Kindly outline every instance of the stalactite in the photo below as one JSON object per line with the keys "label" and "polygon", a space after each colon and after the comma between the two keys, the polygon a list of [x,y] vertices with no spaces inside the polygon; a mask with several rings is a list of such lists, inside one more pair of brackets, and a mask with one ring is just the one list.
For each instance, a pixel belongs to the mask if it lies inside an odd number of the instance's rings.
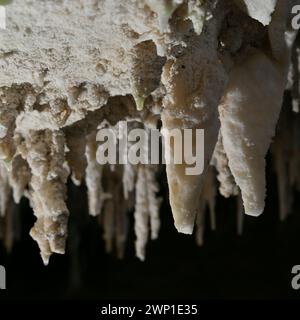
{"label": "stalactite", "polygon": [[[217,40],[218,34],[217,26],[213,23],[208,22],[206,33],[189,38],[187,46],[194,49],[188,50],[181,48],[181,54],[175,52],[169,58],[164,68],[162,82],[166,88],[166,95],[163,102],[164,109],[162,115],[163,128],[169,130],[178,129],[183,131],[184,128],[192,129],[195,135],[196,129],[205,129],[205,135],[204,143],[206,148],[204,162],[206,168],[210,160],[218,137],[219,126],[217,108],[218,104],[223,92],[227,79],[225,71],[218,57],[217,48],[218,44]],[[194,222],[196,214],[196,209],[204,178],[202,174],[192,175],[187,175],[186,170],[189,166],[185,163],[181,164],[171,163],[166,166],[168,179],[170,196],[170,200],[176,228],[180,232],[190,234],[193,232]],[[174,146],[169,137],[165,134],[166,146],[166,151],[171,150],[171,157],[176,157]],[[195,151],[196,145],[194,138],[190,147]],[[207,42],[211,43],[209,47],[204,47]],[[182,27],[189,28],[188,24]]]}
{"label": "stalactite", "polygon": [[199,246],[203,245],[204,230],[206,213],[207,208],[209,212],[211,230],[216,230],[216,210],[215,208],[216,204],[216,200],[217,188],[215,178],[215,174],[214,170],[211,165],[208,170],[203,188],[200,199],[200,203],[197,214],[196,223],[196,241]]}
{"label": "stalactite", "polygon": [[110,178],[107,183],[107,191],[106,191],[110,196],[105,202],[103,214],[102,220],[101,218],[103,229],[103,238],[105,242],[105,246],[107,254],[108,253],[112,253],[114,248],[115,223],[114,219],[115,205],[116,205],[115,201],[113,197],[116,195],[115,190],[117,186],[114,180],[114,175],[115,174],[111,173]]}
{"label": "stalactite", "polygon": [[6,169],[2,163],[0,166],[0,215],[1,217],[5,217],[7,211],[9,200],[10,202],[11,191],[9,183],[9,179],[7,170]]}
{"label": "stalactite", "polygon": [[97,146],[96,137],[96,132],[92,132],[87,138],[86,148],[85,153],[87,161],[86,171],[85,178],[87,189],[88,194],[89,214],[93,216],[97,216],[100,215],[102,210],[104,201],[110,197],[111,195],[104,193],[102,185],[102,180],[103,166],[98,164],[96,157]]}
{"label": "stalactite", "polygon": [[[276,66],[265,54],[254,50],[250,57],[233,71],[231,75],[226,94],[220,108],[221,129],[225,151],[228,157],[229,162],[229,166],[237,184],[241,190],[245,208],[247,214],[256,216],[261,214],[264,210],[265,188],[265,157],[272,139],[275,134],[275,128],[278,120],[283,98],[283,93],[285,86],[285,71],[278,69],[281,66]],[[273,80],[270,82],[263,81],[267,74]]]}
{"label": "stalactite", "polygon": [[79,125],[72,126],[69,130],[66,130],[66,147],[67,145],[66,159],[71,170],[71,178],[74,184],[79,186],[81,184],[85,174],[85,169],[87,165],[86,162],[85,152],[86,148],[86,135],[85,128],[79,124]]}
{"label": "stalactite", "polygon": [[21,199],[25,194],[31,179],[31,174],[30,169],[27,162],[19,155],[18,155],[16,156],[15,156],[12,162],[12,167],[10,171],[9,172],[9,182],[11,187],[13,191],[13,196],[15,203],[19,203]]}
{"label": "stalactite", "polygon": [[160,221],[159,217],[160,199],[155,195],[158,191],[158,186],[155,180],[155,168],[141,165],[138,169],[138,172],[136,186],[136,194],[135,211],[134,215],[135,219],[136,248],[136,254],[139,259],[145,260],[145,251],[149,236],[149,232],[153,241],[158,237],[158,233],[160,228]]}
{"label": "stalactite", "polygon": [[217,178],[220,184],[219,189],[220,194],[226,198],[230,197],[231,196],[237,195],[238,191],[238,188],[235,182],[229,167],[228,163],[228,159],[226,153],[225,154],[221,133],[219,133],[219,137],[214,152],[212,159],[212,164],[216,169],[218,173]]}
{"label": "stalactite", "polygon": [[121,175],[122,177],[122,167],[118,165],[112,170],[107,167],[104,170],[104,189],[107,196],[104,203],[103,212],[99,219],[103,229],[103,236],[105,243],[107,253],[115,253],[117,257],[121,259],[124,255],[128,229],[128,220],[127,213],[128,209],[127,202],[123,197],[122,182]]}
{"label": "stalactite", "polygon": [[41,251],[41,255],[45,264],[48,264],[51,253],[58,253],[63,254],[65,251],[65,243],[67,235],[68,210],[65,203],[66,193],[66,189],[67,171],[65,167],[65,142],[63,132],[46,130],[44,131],[31,131],[24,137],[24,141],[19,147],[22,157],[27,161],[32,173],[28,195],[35,214],[38,219],[30,232],[31,236],[37,241]]}

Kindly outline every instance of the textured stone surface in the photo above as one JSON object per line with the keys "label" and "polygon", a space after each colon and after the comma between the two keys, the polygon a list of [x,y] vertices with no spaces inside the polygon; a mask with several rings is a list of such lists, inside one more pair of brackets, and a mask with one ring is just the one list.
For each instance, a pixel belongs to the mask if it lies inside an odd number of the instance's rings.
{"label": "textured stone surface", "polygon": [[[104,127],[114,128],[120,120],[130,122],[130,127],[155,128],[161,118],[163,129],[205,129],[205,169],[203,174],[189,176],[185,174],[188,164],[166,166],[171,205],[176,228],[183,233],[192,233],[196,219],[198,243],[202,243],[205,202],[209,205],[213,222],[216,187],[212,169],[209,165],[213,154],[213,163],[219,172],[222,193],[227,196],[241,192],[246,214],[259,215],[264,210],[265,188],[265,156],[272,140],[279,115],[295,36],[289,28],[289,13],[294,0],[251,0],[44,0],[15,0],[7,6],[7,30],[0,30],[0,113],[1,203],[2,215],[7,214],[7,201],[12,195],[17,203],[23,195],[28,197],[38,219],[30,234],[38,242],[45,264],[52,253],[63,253],[67,236],[68,210],[66,206],[66,183],[69,176],[76,185],[86,182],[90,214],[100,217],[108,252],[116,250],[119,257],[123,256],[128,222],[127,210],[135,209],[136,250],[139,257],[144,260],[149,231],[155,239],[159,230],[158,212],[160,200],[155,197],[158,187],[154,178],[158,167],[129,166],[103,166],[97,163],[96,156],[99,145],[96,141],[97,129]],[[294,58],[292,87],[299,71]],[[299,89],[293,88],[295,97]]]}

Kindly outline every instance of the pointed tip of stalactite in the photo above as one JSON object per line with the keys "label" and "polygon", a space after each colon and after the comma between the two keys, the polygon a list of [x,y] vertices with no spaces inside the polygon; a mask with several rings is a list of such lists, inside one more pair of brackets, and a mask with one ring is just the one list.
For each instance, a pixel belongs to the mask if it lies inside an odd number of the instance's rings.
{"label": "pointed tip of stalactite", "polygon": [[259,209],[255,209],[251,208],[252,209],[247,208],[247,210],[245,207],[245,214],[249,216],[255,217],[259,217],[264,212],[264,208]]}
{"label": "pointed tip of stalactite", "polygon": [[125,255],[124,248],[119,248],[117,251],[117,259],[119,260],[123,260]]}
{"label": "pointed tip of stalactite", "polygon": [[136,95],[134,95],[134,99],[136,104],[136,108],[138,111],[142,111],[144,108],[145,100],[147,100],[143,97]]}
{"label": "pointed tip of stalactite", "polygon": [[44,254],[42,252],[40,253],[44,266],[48,266],[49,264],[50,256],[52,255]]}
{"label": "pointed tip of stalactite", "polygon": [[193,234],[194,224],[176,224],[175,222],[175,226],[178,232],[184,234],[188,235],[192,235]]}
{"label": "pointed tip of stalactite", "polygon": [[[197,212],[195,208],[198,204],[197,205],[198,199],[194,199],[194,192],[188,194],[183,188],[179,190],[177,189],[178,183],[174,183],[169,180],[170,196],[170,203],[175,227],[179,233],[188,235],[192,235],[193,233]],[[180,183],[184,184],[184,181]]]}
{"label": "pointed tip of stalactite", "polygon": [[137,259],[138,258],[140,262],[145,262],[145,257],[140,255],[137,255]]}
{"label": "pointed tip of stalactite", "polygon": [[89,209],[88,213],[89,215],[90,216],[94,218],[95,218],[99,216],[101,214],[97,212],[93,209]]}
{"label": "pointed tip of stalactite", "polygon": [[75,186],[80,187],[82,183],[82,180],[77,178],[74,174],[72,174],[71,179],[71,180]]}
{"label": "pointed tip of stalactite", "polygon": [[145,257],[146,259],[145,254],[145,253],[137,251],[136,253],[136,257],[142,262],[145,262]]}
{"label": "pointed tip of stalactite", "polygon": [[151,233],[151,240],[153,241],[157,240],[159,236],[158,233]]}
{"label": "pointed tip of stalactite", "polygon": [[283,214],[279,214],[279,218],[280,222],[285,222],[288,216],[289,215],[285,213],[283,216]]}
{"label": "pointed tip of stalactite", "polygon": [[204,243],[204,241],[202,237],[201,239],[197,239],[196,242],[197,246],[199,247],[203,247]]}
{"label": "pointed tip of stalactite", "polygon": [[196,212],[179,207],[174,204],[173,203],[172,210],[174,221],[174,225],[178,232],[184,234],[188,235],[192,235],[193,233],[195,223],[196,213]]}

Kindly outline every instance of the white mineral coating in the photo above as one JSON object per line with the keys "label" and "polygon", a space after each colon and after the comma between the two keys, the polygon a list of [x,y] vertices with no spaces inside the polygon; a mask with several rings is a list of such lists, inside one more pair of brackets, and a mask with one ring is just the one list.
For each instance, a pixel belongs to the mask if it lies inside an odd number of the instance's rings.
{"label": "white mineral coating", "polygon": [[[205,171],[209,163],[217,140],[219,129],[219,125],[217,108],[225,86],[226,80],[226,76],[222,66],[218,59],[216,51],[216,47],[212,46],[209,50],[204,51],[201,45],[192,52],[188,52],[174,62],[170,61],[165,67],[162,81],[166,88],[166,95],[164,99],[164,109],[162,116],[163,128],[168,130],[181,129],[181,134],[185,128],[193,130],[193,138],[192,147],[194,151],[196,147],[196,142],[195,135],[196,129],[204,129],[205,136],[204,141],[204,155]],[[171,163],[166,165],[169,186],[170,202],[174,218],[176,228],[180,232],[188,234],[192,234],[201,191],[205,174],[201,173],[190,175],[186,171],[190,167],[187,163],[179,164],[175,164]],[[175,147],[166,136],[166,151],[171,149],[171,154],[176,152]],[[217,36],[208,33],[201,38],[203,39],[196,39],[201,43],[207,41],[206,37]]]}
{"label": "white mineral coating", "polygon": [[[265,157],[272,141],[281,109],[284,91],[286,87],[288,70],[290,59],[290,51],[285,41],[285,26],[287,22],[288,3],[280,0],[269,27],[271,44],[271,57],[262,50],[253,49],[249,51],[246,57],[234,67],[229,77],[229,82],[220,109],[221,131],[223,139],[224,148],[228,158],[230,168],[237,184],[241,190],[246,214],[256,216],[260,215],[264,209],[264,202],[266,194],[265,167]],[[278,30],[275,37],[273,29]]]}
{"label": "white mineral coating", "polygon": [[[286,83],[285,71],[263,53],[254,51],[250,56],[232,71],[223,102],[220,108],[221,129],[224,146],[229,162],[229,166],[237,184],[241,190],[246,214],[257,216],[263,212],[266,191],[265,172],[265,157],[275,134],[275,128],[278,120],[283,98],[283,94]],[[272,82],[267,80],[272,78]]]}
{"label": "white mineral coating", "polygon": [[216,169],[218,173],[217,178],[219,182],[219,190],[220,194],[226,198],[228,198],[232,196],[236,196],[239,192],[239,190],[236,184],[228,164],[228,158],[224,149],[223,140],[222,135],[220,130],[217,144],[216,144],[214,152],[211,163]]}
{"label": "white mineral coating", "polygon": [[[19,130],[51,128],[55,129],[68,125],[85,117],[86,112],[99,108],[105,104],[109,96],[132,94],[131,78],[138,74],[143,74],[142,69],[134,69],[136,73],[132,74],[132,67],[130,63],[130,53],[136,45],[151,38],[151,33],[156,32],[153,12],[143,6],[139,2],[127,1],[89,0],[64,1],[54,0],[41,1],[21,0],[14,0],[7,8],[7,30],[0,30],[0,68],[1,72],[0,83],[1,87],[21,86],[25,83],[29,85],[36,102],[28,106],[25,114],[21,112],[17,122]],[[160,73],[157,79],[152,80],[159,82]]]}
{"label": "white mineral coating", "polygon": [[[123,257],[127,231],[127,211],[135,208],[136,251],[139,258],[144,260],[146,244],[149,238],[157,238],[160,224],[158,212],[160,201],[157,197],[158,186],[155,180],[156,167],[126,166],[103,166],[97,163],[96,150],[100,147],[95,140],[97,131],[103,123],[113,130],[119,121],[136,122],[140,128],[156,127],[160,118],[164,129],[177,129],[182,132],[186,129],[205,129],[204,173],[187,176],[188,163],[166,165],[171,206],[177,231],[189,234],[193,232],[195,219],[198,225],[197,238],[202,243],[204,214],[203,203],[209,203],[213,224],[215,226],[214,209],[215,179],[209,165],[214,151],[212,164],[217,168],[221,193],[226,197],[237,194],[240,188],[246,213],[257,216],[263,211],[266,191],[265,174],[265,157],[273,137],[281,108],[290,60],[290,51],[295,50],[290,75],[289,87],[293,92],[293,105],[299,97],[298,76],[299,70],[298,51],[292,47],[297,33],[289,29],[290,8],[297,0],[44,0],[14,0],[7,4],[7,29],[0,29],[0,150],[2,187],[1,192],[1,214],[8,214],[7,203],[12,196],[17,203],[23,195],[29,199],[37,220],[31,231],[32,237],[38,242],[45,265],[52,253],[64,253],[69,212],[66,203],[66,183],[69,176],[76,185],[86,182],[90,215],[98,216],[103,228],[107,251],[116,251],[119,257]],[[294,169],[299,159],[295,156],[289,165]],[[293,185],[298,183],[298,176],[293,169]],[[167,147],[173,150],[174,146],[166,140]],[[288,161],[277,156],[277,162]]]}
{"label": "white mineral coating", "polygon": [[278,0],[262,0],[264,1],[258,0],[234,0],[235,2],[253,18],[257,20],[263,24],[264,25],[268,25],[270,22],[272,18],[272,14],[274,11]]}
{"label": "white mineral coating", "polygon": [[168,31],[169,25],[169,20],[171,17],[173,13],[179,5],[183,3],[183,0],[162,0],[164,1],[158,0],[145,0],[145,2],[157,15],[159,24],[159,28],[162,33],[166,31]]}

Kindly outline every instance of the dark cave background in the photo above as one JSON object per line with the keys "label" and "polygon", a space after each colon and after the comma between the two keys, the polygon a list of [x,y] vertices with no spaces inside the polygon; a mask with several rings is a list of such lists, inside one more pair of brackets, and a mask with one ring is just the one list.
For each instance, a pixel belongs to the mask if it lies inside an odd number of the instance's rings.
{"label": "dark cave background", "polygon": [[[132,218],[125,259],[121,261],[105,253],[104,246],[101,236],[101,230],[95,218],[87,215],[85,186],[78,188],[70,183],[69,190],[70,226],[67,252],[65,256],[55,255],[51,257],[49,266],[45,267],[42,263],[37,245],[29,236],[29,231],[35,220],[27,201],[23,199],[18,213],[21,217],[21,238],[15,242],[12,252],[8,254],[1,243],[0,256],[0,263],[6,267],[7,277],[7,290],[0,290],[0,300],[29,299],[201,299],[300,299],[300,291],[293,290],[291,286],[292,275],[291,270],[293,266],[300,263],[300,223],[299,200],[295,197],[294,211],[285,222],[280,222],[277,209],[276,180],[268,164],[268,195],[265,213],[259,218],[245,217],[244,232],[242,236],[238,236],[236,230],[236,201],[232,199],[226,200],[219,196],[217,203],[217,232],[210,231],[208,218],[205,234],[204,246],[200,248],[196,245],[194,237],[178,234],[175,230],[168,201],[164,200],[161,210],[162,224],[159,240],[148,243],[146,262],[140,262],[134,255],[134,235]],[[162,173],[161,194],[167,194],[166,178]]]}

